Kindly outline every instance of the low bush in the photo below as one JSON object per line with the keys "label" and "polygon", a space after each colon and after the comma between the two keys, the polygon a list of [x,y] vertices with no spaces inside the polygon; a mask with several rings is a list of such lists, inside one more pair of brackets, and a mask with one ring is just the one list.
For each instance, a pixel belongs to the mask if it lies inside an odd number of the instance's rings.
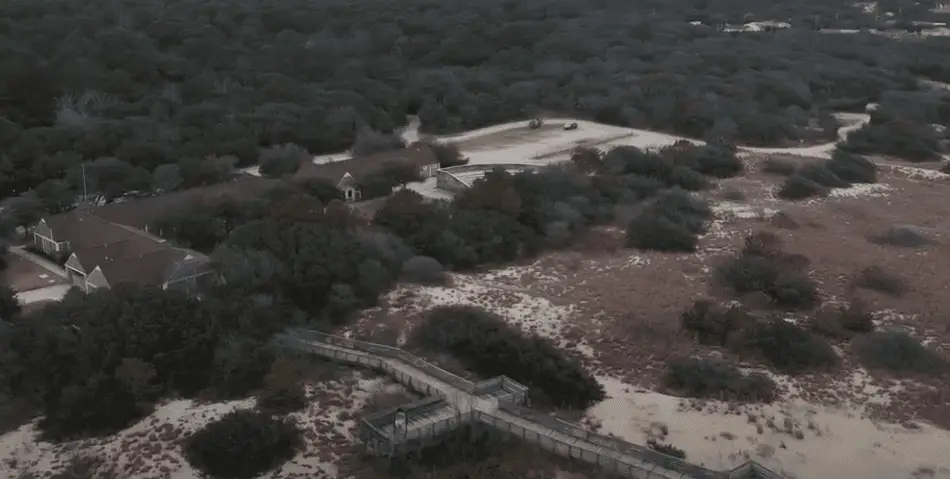
{"label": "low bush", "polygon": [[776,384],[768,377],[758,373],[746,374],[727,362],[716,359],[687,358],[689,359],[676,359],[669,362],[664,381],[667,386],[693,397],[704,398],[710,397],[723,400],[772,402],[776,395]]}
{"label": "low bush", "polygon": [[241,410],[233,412],[210,424],[195,433],[186,440],[184,451],[190,464],[201,471],[213,477],[225,479],[250,479],[276,467],[294,456],[302,443],[300,430],[292,422],[276,419],[265,413]]}
{"label": "low bush", "polygon": [[806,165],[799,169],[797,174],[822,186],[828,188],[845,188],[850,186],[850,183],[841,179],[824,163],[816,163]]}
{"label": "low bush", "polygon": [[832,159],[826,162],[827,168],[835,175],[842,180],[851,183],[877,183],[877,168],[872,161],[860,156],[855,155],[836,149],[832,156]]}
{"label": "low bush", "polygon": [[909,372],[934,375],[943,373],[948,370],[948,361],[936,352],[927,348],[906,333],[893,331],[870,333],[854,341],[854,349],[862,363],[869,368],[882,369],[894,372]]}
{"label": "low bush", "polygon": [[659,195],[654,202],[643,209],[629,224],[627,230],[627,246],[642,249],[671,252],[695,252],[699,235],[705,232],[707,221],[713,216],[708,204],[692,197],[682,190],[675,189]]}
{"label": "low bush", "polygon": [[907,226],[894,226],[883,232],[870,236],[869,241],[876,244],[912,248],[916,248],[932,244],[933,241],[916,228]]}
{"label": "low bush", "polygon": [[736,152],[724,146],[718,145],[707,145],[696,148],[692,153],[694,160],[694,165],[691,167],[696,171],[705,175],[718,178],[728,178],[736,176],[744,170],[743,162],[737,157]]}
{"label": "low bush", "polygon": [[903,278],[897,274],[889,271],[882,267],[875,265],[863,269],[858,275],[855,280],[855,285],[861,288],[873,290],[897,297],[901,296],[906,292],[907,288],[906,284]]}
{"label": "low bush", "polygon": [[706,176],[692,169],[680,166],[674,166],[671,171],[667,180],[668,186],[677,187],[687,191],[699,191],[708,187],[710,183]]}
{"label": "low bush", "polygon": [[771,157],[768,157],[763,163],[762,170],[767,173],[785,176],[793,175],[797,170],[797,166],[792,162]]}
{"label": "low bush", "polygon": [[818,334],[835,339],[849,339],[856,334],[872,332],[875,328],[872,316],[864,303],[854,299],[845,307],[825,307],[818,311],[810,320],[810,330]]}
{"label": "low bush", "polygon": [[681,324],[683,329],[693,334],[698,342],[705,345],[726,346],[736,349],[742,349],[745,339],[756,324],[756,320],[745,310],[736,306],[725,308],[706,299],[701,299],[694,302],[692,307],[681,315]]}
{"label": "low bush", "polygon": [[264,379],[265,385],[258,397],[257,402],[258,408],[282,415],[305,408],[307,401],[307,395],[299,372],[291,361],[282,358],[276,360],[272,365],[270,371]]}
{"label": "low bush", "polygon": [[448,276],[442,265],[436,259],[426,256],[415,256],[404,263],[402,269],[402,276],[404,280],[411,283],[427,285],[442,285],[447,282]]}
{"label": "low bush", "polygon": [[478,308],[462,306],[445,306],[431,310],[423,323],[413,331],[412,342],[428,350],[451,354],[460,360],[470,369],[485,378],[504,374],[536,390],[559,406],[582,409],[605,398],[604,389],[580,363],[570,358],[548,341],[535,336],[526,336],[518,329],[510,326],[498,316]]}
{"label": "low bush", "polygon": [[755,333],[755,343],[761,354],[779,371],[789,374],[797,374],[815,369],[828,368],[838,363],[838,357],[827,341],[812,333],[798,326],[783,320],[775,320],[759,325]]}
{"label": "low bush", "polygon": [[797,200],[826,195],[829,192],[827,188],[810,179],[798,174],[795,174],[788,177],[782,185],[777,193],[778,197],[789,200]]}
{"label": "low bush", "polygon": [[647,441],[647,446],[654,450],[663,454],[681,459],[685,459],[686,455],[685,451],[674,446],[669,444],[663,444],[656,441],[652,439]]}
{"label": "low bush", "polygon": [[766,293],[778,307],[797,309],[810,308],[819,301],[816,284],[807,276],[808,259],[800,255],[789,254],[783,251],[778,237],[769,233],[758,232],[746,237],[745,245],[740,254],[716,267],[713,275],[720,283],[729,287],[739,294],[758,292]]}

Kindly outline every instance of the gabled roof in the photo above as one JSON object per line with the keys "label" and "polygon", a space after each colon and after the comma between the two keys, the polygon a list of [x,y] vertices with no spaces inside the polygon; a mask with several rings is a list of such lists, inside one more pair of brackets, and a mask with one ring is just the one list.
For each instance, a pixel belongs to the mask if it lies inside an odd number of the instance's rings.
{"label": "gabled roof", "polygon": [[337,186],[348,172],[358,181],[363,176],[379,169],[386,164],[394,162],[406,162],[419,168],[430,165],[438,165],[438,161],[433,151],[426,145],[422,143],[415,143],[405,148],[386,151],[370,155],[326,163],[316,164],[309,160],[304,161],[295,176],[299,178],[323,178]]}
{"label": "gabled roof", "polygon": [[[100,264],[100,269],[111,287],[123,283],[160,285],[171,279],[182,278],[199,273],[201,267],[207,268],[211,266],[207,257],[195,252],[169,247],[136,256],[130,256]],[[187,264],[190,274],[181,274],[180,270]]]}
{"label": "gabled roof", "polygon": [[71,249],[76,250],[89,248],[117,242],[136,237],[136,233],[125,229],[93,214],[87,209],[82,209],[47,217],[42,220],[50,230],[53,240],[58,242],[69,241]]}
{"label": "gabled roof", "polygon": [[169,248],[166,243],[139,236],[111,243],[73,251],[84,271],[89,272],[99,265],[130,257],[140,256]]}

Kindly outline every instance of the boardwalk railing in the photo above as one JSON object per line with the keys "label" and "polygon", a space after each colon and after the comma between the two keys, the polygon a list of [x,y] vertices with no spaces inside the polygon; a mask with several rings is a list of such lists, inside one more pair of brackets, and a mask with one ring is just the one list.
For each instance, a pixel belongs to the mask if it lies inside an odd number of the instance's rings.
{"label": "boardwalk railing", "polygon": [[[397,348],[301,329],[291,329],[277,336],[278,341],[292,348],[383,371],[401,383],[421,393],[444,398],[441,407],[456,409],[449,416],[424,419],[413,425],[409,440],[416,441],[446,433],[474,420],[558,455],[587,462],[624,477],[643,479],[780,479],[784,477],[751,460],[729,471],[714,471],[641,446],[590,431],[581,426],[548,416],[518,405],[525,396],[527,387],[503,376],[475,384]],[[392,454],[404,446],[407,438],[397,438],[388,432],[393,430],[392,423],[387,424],[399,409],[410,415],[413,409],[428,411],[438,410],[439,400],[425,399],[364,418],[361,438],[368,449],[378,454]],[[460,405],[458,399],[467,399],[467,408]],[[457,399],[456,392],[469,397]],[[439,382],[425,381],[426,376]]]}

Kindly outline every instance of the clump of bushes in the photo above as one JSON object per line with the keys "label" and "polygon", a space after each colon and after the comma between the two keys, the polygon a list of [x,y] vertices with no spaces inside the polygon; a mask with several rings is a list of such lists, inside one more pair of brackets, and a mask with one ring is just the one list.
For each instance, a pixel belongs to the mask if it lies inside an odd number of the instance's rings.
{"label": "clump of bushes", "polygon": [[768,157],[763,163],[763,171],[767,173],[785,176],[793,175],[797,170],[797,166],[792,162],[772,157]]}
{"label": "clump of bushes", "polygon": [[402,276],[404,280],[413,283],[427,285],[442,285],[447,282],[448,276],[442,265],[434,258],[426,256],[415,256],[406,261],[402,267]]}
{"label": "clump of bushes", "polygon": [[850,339],[854,334],[872,332],[875,328],[872,315],[862,301],[852,300],[847,306],[821,309],[813,318],[810,323],[812,332],[838,339]]}
{"label": "clump of bushes", "polygon": [[873,290],[897,297],[901,296],[906,292],[907,288],[905,280],[899,275],[888,270],[880,266],[875,265],[863,269],[858,275],[855,280],[855,285],[858,287]]}
{"label": "clump of bushes", "polygon": [[801,176],[827,188],[844,188],[850,186],[850,183],[841,179],[824,163],[812,163],[804,166],[798,170],[797,175]]}
{"label": "clump of bushes", "polygon": [[257,399],[257,404],[259,408],[282,415],[305,408],[307,401],[307,395],[299,372],[293,363],[286,359],[281,358],[274,361],[269,372],[264,379],[265,384]]}
{"label": "clump of bushes", "polygon": [[250,479],[276,467],[294,456],[302,443],[301,432],[295,424],[289,421],[276,419],[270,415],[259,412],[242,410],[233,412],[206,426],[187,439],[184,450],[187,459],[192,466],[213,477],[228,479]]}
{"label": "clump of bushes", "polygon": [[779,191],[778,196],[785,199],[795,200],[824,195],[832,188],[846,188],[855,183],[875,183],[877,179],[877,168],[870,160],[841,150],[835,150],[831,159],[820,163],[815,163],[804,166],[786,179]]}
{"label": "clump of bushes", "polygon": [[710,397],[725,400],[772,402],[776,396],[777,386],[771,378],[759,373],[746,374],[728,362],[716,359],[687,358],[689,359],[676,359],[669,362],[664,381],[667,386],[675,390],[681,391],[690,396],[704,398]]}
{"label": "clump of bushes", "polygon": [[681,459],[685,459],[686,455],[685,451],[670,444],[664,444],[652,439],[647,441],[647,446],[654,450],[663,454]]}
{"label": "clump of bushes", "polygon": [[708,144],[699,146],[684,140],[680,140],[674,144],[661,150],[660,155],[671,160],[674,165],[687,168],[703,175],[719,178],[728,178],[736,176],[744,170],[744,166],[741,160],[737,157],[735,149],[725,144]]}
{"label": "clump of bushes", "polygon": [[741,353],[757,353],[782,372],[794,374],[817,368],[830,367],[837,363],[837,355],[827,342],[807,330],[783,320],[761,322],[739,307],[723,308],[707,300],[698,300],[682,317],[683,327],[696,335],[700,342],[713,345],[724,346]]}
{"label": "clump of bushes", "polygon": [[830,160],[826,162],[827,168],[835,175],[842,180],[849,183],[877,183],[877,167],[873,162],[863,157],[852,154],[836,148]]}
{"label": "clump of bushes", "polygon": [[413,331],[412,342],[430,351],[450,353],[479,375],[490,377],[504,374],[532,388],[533,395],[538,393],[558,406],[583,409],[605,398],[604,389],[580,363],[570,358],[549,342],[536,336],[527,336],[494,314],[478,308],[463,306],[445,306],[431,310],[422,324]]}
{"label": "clump of bushes", "polygon": [[868,334],[856,339],[853,344],[854,350],[863,364],[869,368],[882,369],[897,373],[906,372],[935,375],[942,374],[948,370],[948,361],[935,351],[929,349],[906,333],[895,331],[885,331]]}
{"label": "clump of bushes", "polygon": [[671,153],[667,150],[660,152],[644,151],[632,146],[621,146],[610,149],[603,157],[600,168],[601,172],[613,175],[628,175],[633,174],[653,178],[661,182],[668,187],[676,187],[689,191],[696,191],[707,187],[709,182],[706,176],[692,168],[677,163],[675,157],[686,154],[686,150]]}
{"label": "clump of bushes", "polygon": [[838,363],[838,357],[828,342],[816,335],[798,326],[783,320],[774,320],[759,325],[755,333],[755,343],[758,349],[768,362],[780,371],[789,374],[796,374],[815,369],[828,368]]}
{"label": "clump of bushes", "polygon": [[694,302],[691,308],[683,313],[681,317],[681,324],[684,330],[691,332],[699,343],[706,345],[726,346],[736,349],[742,349],[745,342],[756,325],[756,319],[745,310],[737,306],[733,306],[726,308],[706,299],[701,299]]}
{"label": "clump of bushes", "polygon": [[743,294],[761,292],[769,296],[774,304],[780,307],[794,309],[806,309],[814,306],[818,301],[817,287],[807,274],[808,259],[801,255],[791,254],[782,251],[780,238],[767,232],[757,232],[746,238],[744,247],[740,254],[720,265],[714,270],[714,277],[721,283],[733,289],[736,293]]}
{"label": "clump of bushes", "polygon": [[712,218],[712,211],[706,203],[691,196],[683,190],[674,189],[660,195],[640,212],[629,224],[627,230],[627,246],[636,248],[668,252],[695,252],[698,242],[698,236],[706,231],[706,223]]}
{"label": "clump of bushes", "polygon": [[915,228],[907,226],[893,226],[883,232],[869,237],[869,241],[876,244],[902,247],[909,248],[916,248],[932,244],[933,240],[925,236],[922,232]]}
{"label": "clump of bushes", "polygon": [[286,144],[284,145],[272,146],[261,151],[259,159],[259,172],[263,176],[275,178],[296,173],[300,167],[303,160],[308,156],[308,152],[303,147],[293,144]]}
{"label": "clump of bushes", "polygon": [[829,189],[810,179],[798,174],[794,174],[786,179],[780,188],[777,194],[779,198],[790,200],[799,200],[819,196],[823,196],[828,194]]}

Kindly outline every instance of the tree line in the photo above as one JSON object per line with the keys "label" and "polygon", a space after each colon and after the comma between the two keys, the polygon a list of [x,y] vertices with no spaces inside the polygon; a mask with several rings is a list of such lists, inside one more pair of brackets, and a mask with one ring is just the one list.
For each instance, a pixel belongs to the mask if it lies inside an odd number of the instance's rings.
{"label": "tree line", "polygon": [[[113,196],[130,191],[159,191],[218,182],[223,170],[257,164],[266,148],[292,143],[313,154],[348,149],[366,127],[387,133],[404,123],[406,113],[419,113],[424,130],[449,133],[553,110],[614,124],[666,130],[692,137],[724,138],[739,144],[793,144],[834,139],[832,111],[859,109],[890,94],[919,95],[918,76],[950,82],[946,39],[935,38],[909,44],[863,34],[830,37],[813,31],[818,27],[863,28],[880,22],[847,2],[699,2],[689,1],[629,3],[603,0],[580,6],[568,0],[513,2],[494,0],[475,4],[418,0],[393,5],[377,1],[288,2],[175,0],[161,4],[140,0],[74,2],[48,0],[4,4],[1,21],[3,73],[0,77],[0,199],[33,192],[30,200],[53,212],[70,206],[83,189]],[[794,28],[780,33],[727,35],[713,26],[755,20],[790,20]],[[930,18],[925,2],[914,7],[890,5],[898,22]]]}

